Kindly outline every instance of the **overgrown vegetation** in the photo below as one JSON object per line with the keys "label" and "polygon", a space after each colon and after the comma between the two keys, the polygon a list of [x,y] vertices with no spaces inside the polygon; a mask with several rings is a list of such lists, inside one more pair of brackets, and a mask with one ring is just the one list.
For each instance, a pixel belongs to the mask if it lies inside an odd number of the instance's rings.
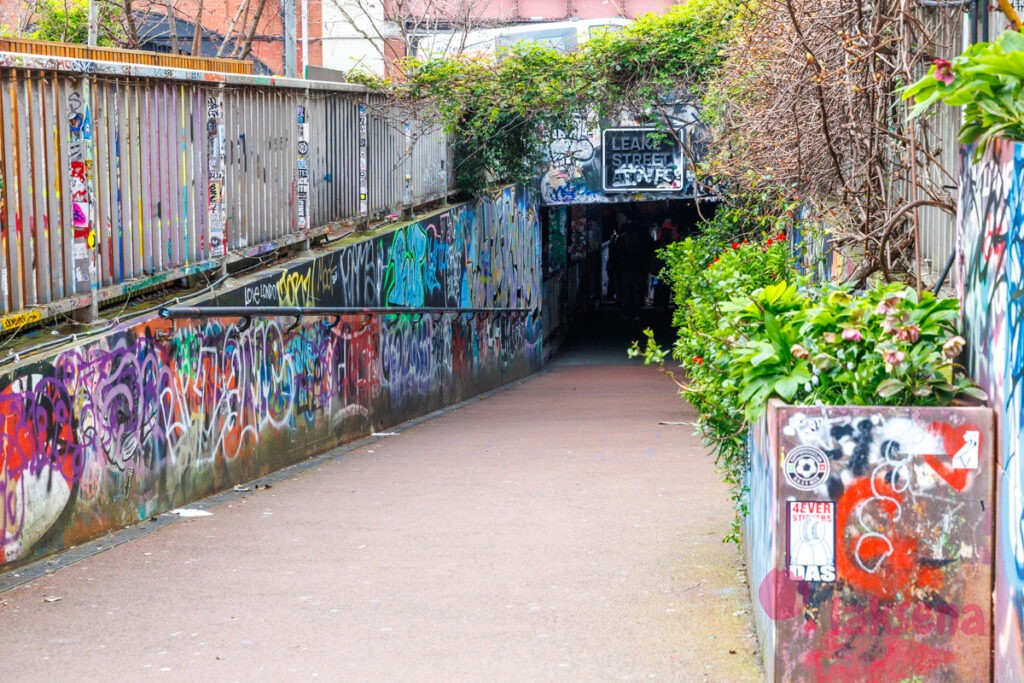
{"label": "overgrown vegetation", "polygon": [[[698,427],[731,489],[736,510],[743,512],[744,477],[747,466],[747,432],[751,422],[761,415],[771,397],[801,405],[947,405],[959,399],[984,400],[985,396],[954,363],[965,342],[957,333],[959,305],[955,299],[940,299],[899,283],[881,283],[867,291],[853,292],[848,284],[812,283],[798,273],[786,234],[762,231],[758,239],[746,239],[721,246],[719,235],[738,226],[735,211],[725,210],[712,221],[718,229],[668,247],[662,252],[676,307],[673,322],[679,333],[671,354],[684,371],[681,377],[667,371],[699,414]],[[648,333],[644,349],[636,342],[630,350],[632,356],[643,355],[646,363],[664,365],[671,355]],[[738,521],[728,539],[738,541]],[[744,223],[742,232],[750,233],[751,224]]]}
{"label": "overgrown vegetation", "polygon": [[603,117],[613,117],[628,111],[630,116],[642,115],[656,122],[663,119],[662,102],[684,95],[699,99],[708,80],[719,64],[721,49],[728,37],[732,5],[722,0],[692,0],[659,16],[647,15],[620,31],[596,36],[571,53],[563,53],[535,43],[520,43],[496,55],[474,55],[421,62],[410,60],[404,64],[402,81],[383,81],[365,74],[356,79],[388,93],[411,110],[430,111],[424,105],[430,102],[439,122],[456,140],[458,184],[467,191],[478,191],[496,182],[527,182],[532,180],[554,133],[571,128],[572,117],[591,110]]}

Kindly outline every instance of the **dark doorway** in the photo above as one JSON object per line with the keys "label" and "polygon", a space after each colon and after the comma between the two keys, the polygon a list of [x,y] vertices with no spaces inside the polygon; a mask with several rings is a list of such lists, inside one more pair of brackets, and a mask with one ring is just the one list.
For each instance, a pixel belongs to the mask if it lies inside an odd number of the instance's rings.
{"label": "dark doorway", "polygon": [[656,254],[658,249],[697,232],[699,223],[713,216],[715,205],[703,201],[699,208],[693,200],[661,200],[657,201],[546,207],[541,211],[544,275],[545,345],[550,351],[573,341],[597,342],[596,337],[607,337],[608,344],[623,342],[623,349],[647,327],[652,328],[663,343],[671,343],[671,293],[659,274],[663,264]]}

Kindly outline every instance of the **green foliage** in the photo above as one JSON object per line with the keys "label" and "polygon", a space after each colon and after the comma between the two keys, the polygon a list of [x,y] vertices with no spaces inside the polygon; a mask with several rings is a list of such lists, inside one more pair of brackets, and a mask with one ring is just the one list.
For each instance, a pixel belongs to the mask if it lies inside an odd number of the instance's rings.
{"label": "green foliage", "polygon": [[495,55],[408,61],[402,70],[408,79],[392,84],[364,78],[360,81],[405,101],[432,101],[447,132],[455,137],[457,180],[461,188],[475,193],[497,182],[524,182],[532,180],[544,158],[550,134],[570,128],[573,115],[592,110],[605,117],[626,109],[650,113],[657,120],[659,102],[668,94],[686,91],[698,92],[720,61],[719,52],[727,36],[728,20],[733,10],[725,0],[693,0],[681,6],[675,6],[662,16],[646,15],[620,31],[601,34],[582,44],[576,51],[565,54],[536,43],[521,42]]}
{"label": "green foliage", "polygon": [[937,59],[926,76],[904,89],[902,95],[904,99],[912,98],[916,101],[910,117],[918,117],[940,100],[950,106],[963,106],[960,142],[966,144],[977,142],[976,154],[980,157],[990,139],[1001,136],[1019,140],[1024,139],[1024,34],[1007,30],[994,42],[974,44],[951,62]]}
{"label": "green foliage", "polygon": [[921,294],[899,283],[887,283],[862,293],[852,293],[842,286],[831,284],[799,287],[782,282],[756,291],[750,298],[734,300],[724,307],[731,323],[723,330],[739,342],[727,352],[730,377],[740,386],[745,420],[751,421],[762,415],[768,398],[777,397],[791,403],[839,405],[947,405],[961,395],[983,400],[985,395],[961,374],[954,373],[953,359],[964,345],[957,333],[959,302],[953,298],[938,299],[928,291]]}
{"label": "green foliage", "polygon": [[[742,509],[742,483],[747,464],[747,430],[773,397],[802,405],[946,405],[964,397],[982,401],[985,395],[953,365],[965,342],[956,332],[960,306],[955,299],[940,299],[893,282],[858,294],[832,283],[812,284],[795,271],[793,255],[784,233],[761,232],[760,239],[744,239],[757,224],[774,227],[787,216],[720,210],[700,237],[676,243],[660,252],[667,265],[663,273],[672,284],[676,308],[673,319],[678,335],[671,356],[680,363],[688,381],[678,381],[684,395],[699,413],[698,426],[728,484],[738,511]],[[669,355],[648,332],[645,348],[634,342],[629,355],[643,355],[646,363],[664,365]]]}
{"label": "green foliage", "polygon": [[88,38],[88,0],[45,0],[38,5],[35,29],[30,36],[34,39],[73,43],[86,43]]}
{"label": "green foliage", "polygon": [[[36,18],[30,37],[34,39],[69,43],[84,44],[88,42],[89,16],[88,0],[43,0],[37,5]],[[122,10],[118,4],[101,2],[97,13],[99,25],[97,39],[97,44],[101,46],[117,46],[116,38],[123,32],[115,16]]]}

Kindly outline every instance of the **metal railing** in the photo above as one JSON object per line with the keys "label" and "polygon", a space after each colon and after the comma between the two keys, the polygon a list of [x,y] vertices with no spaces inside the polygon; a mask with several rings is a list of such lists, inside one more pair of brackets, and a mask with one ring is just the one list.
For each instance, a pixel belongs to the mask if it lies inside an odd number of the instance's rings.
{"label": "metal railing", "polygon": [[250,255],[322,234],[332,222],[364,220],[394,208],[439,197],[449,189],[448,143],[444,135],[370,97],[361,86],[14,54],[0,52],[0,323],[4,330],[75,309],[93,310],[103,301],[221,265],[228,258]]}

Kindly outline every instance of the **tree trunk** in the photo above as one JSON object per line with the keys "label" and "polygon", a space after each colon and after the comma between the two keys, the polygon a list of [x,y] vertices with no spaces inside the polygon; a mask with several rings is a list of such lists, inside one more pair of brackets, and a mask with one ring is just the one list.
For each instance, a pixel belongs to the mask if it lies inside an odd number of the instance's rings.
{"label": "tree trunk", "polygon": [[133,0],[124,0],[123,11],[125,27],[128,35],[129,44],[130,49],[139,49],[140,47],[136,18],[134,13]]}
{"label": "tree trunk", "polygon": [[219,58],[223,57],[226,49],[229,44],[234,33],[239,19],[243,12],[248,10],[249,0],[244,0],[238,7],[226,31],[225,31],[223,40],[215,56]]}
{"label": "tree trunk", "polygon": [[171,0],[165,0],[166,12],[166,17],[171,38],[171,54],[180,54],[180,47],[177,33],[175,12],[171,4]]}
{"label": "tree trunk", "polygon": [[266,0],[259,0],[255,13],[248,28],[245,39],[241,49],[239,59],[247,59],[251,51],[251,47],[261,16],[266,4]]}
{"label": "tree trunk", "polygon": [[203,0],[198,0],[197,11],[196,17],[194,22],[193,37],[191,51],[191,56],[196,57],[201,56],[202,38],[202,27],[203,5]]}

